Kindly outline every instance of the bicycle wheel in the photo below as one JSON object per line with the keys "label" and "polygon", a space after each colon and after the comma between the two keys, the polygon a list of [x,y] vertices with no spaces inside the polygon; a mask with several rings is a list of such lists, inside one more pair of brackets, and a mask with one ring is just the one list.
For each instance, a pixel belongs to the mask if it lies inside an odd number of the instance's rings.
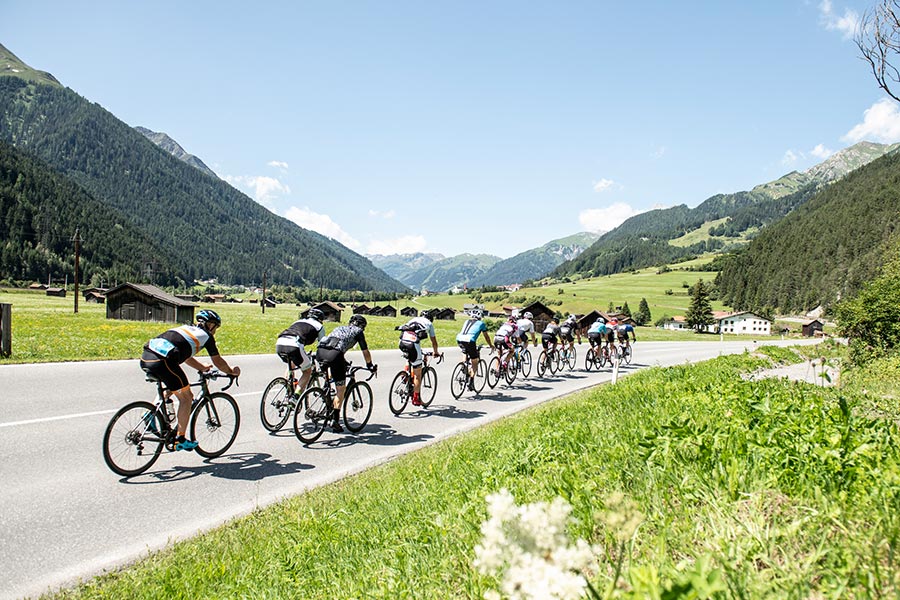
{"label": "bicycle wheel", "polygon": [[478,365],[475,371],[475,377],[473,382],[476,394],[481,393],[485,386],[487,379],[486,360],[479,360]]}
{"label": "bicycle wheel", "polygon": [[626,345],[624,349],[623,355],[624,361],[625,359],[626,364],[630,364],[632,359],[632,348],[630,345]]}
{"label": "bicycle wheel", "polygon": [[363,429],[369,420],[372,410],[373,405],[372,400],[373,397],[371,388],[366,382],[358,381],[347,388],[342,409],[344,422],[348,430],[355,433]]}
{"label": "bicycle wheel", "polygon": [[464,361],[457,364],[454,368],[450,382],[451,393],[454,399],[459,399],[466,389],[468,381],[468,367],[465,361]]}
{"label": "bicycle wheel", "polygon": [[303,443],[308,445],[319,439],[332,416],[332,405],[330,400],[323,389],[318,387],[308,388],[299,400],[294,413],[293,426],[296,437]]}
{"label": "bicycle wheel", "polygon": [[548,364],[549,362],[546,351],[542,351],[539,356],[537,366],[537,373],[539,377],[543,377],[548,368]]}
{"label": "bicycle wheel", "polygon": [[286,378],[280,377],[271,381],[263,393],[260,404],[260,419],[265,429],[273,433],[279,431],[287,421],[295,404],[295,400],[292,396],[291,385]]}
{"label": "bicycle wheel", "polygon": [[509,360],[506,366],[504,373],[504,377],[507,383],[507,384],[511,384],[515,381],[518,371],[517,360],[514,358]]}
{"label": "bicycle wheel", "polygon": [[532,356],[530,352],[526,349],[521,356],[520,370],[522,374],[523,378],[527,378],[530,374],[532,369]]}
{"label": "bicycle wheel", "polygon": [[500,358],[496,356],[490,360],[487,372],[487,383],[490,388],[495,388],[501,376],[500,363]]}
{"label": "bicycle wheel", "polygon": [[389,408],[394,415],[400,415],[407,405],[411,397],[412,391],[412,383],[410,375],[405,371],[399,371],[395,377],[390,387],[389,396]]}
{"label": "bicycle wheel", "polygon": [[590,348],[587,352],[585,358],[585,370],[590,372],[595,366],[596,354],[594,349]]}
{"label": "bicycle wheel", "polygon": [[574,369],[576,364],[577,356],[577,349],[574,347],[568,349],[566,357],[567,364],[570,371]]}
{"label": "bicycle wheel", "polygon": [[422,404],[422,407],[427,408],[432,402],[436,394],[438,380],[436,370],[432,367],[428,366],[423,368],[421,377],[420,400]]}
{"label": "bicycle wheel", "polygon": [[161,453],[164,441],[162,433],[167,430],[153,404],[141,400],[126,405],[114,414],[105,431],[103,438],[103,456],[108,467],[117,474],[128,477],[140,474],[152,466]]}
{"label": "bicycle wheel", "polygon": [[237,436],[240,424],[240,413],[237,403],[229,394],[222,392],[216,392],[201,400],[194,408],[190,423],[191,438],[198,443],[196,450],[198,454],[206,458],[212,458],[220,456],[230,448]]}

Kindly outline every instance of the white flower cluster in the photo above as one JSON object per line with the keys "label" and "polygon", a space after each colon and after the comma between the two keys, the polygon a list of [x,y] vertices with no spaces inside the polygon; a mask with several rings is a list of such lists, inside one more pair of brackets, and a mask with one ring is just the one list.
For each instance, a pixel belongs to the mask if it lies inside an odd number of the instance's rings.
{"label": "white flower cluster", "polygon": [[[580,538],[574,545],[570,545],[566,528],[570,520],[571,506],[559,496],[549,504],[545,502],[517,506],[513,497],[505,488],[487,497],[489,519],[481,525],[482,543],[476,546],[474,566],[483,574],[500,577],[502,596],[514,600],[573,599],[583,597],[587,583],[582,573],[591,573],[597,568],[593,548]],[[498,600],[501,594],[493,590],[485,594],[486,600]]]}

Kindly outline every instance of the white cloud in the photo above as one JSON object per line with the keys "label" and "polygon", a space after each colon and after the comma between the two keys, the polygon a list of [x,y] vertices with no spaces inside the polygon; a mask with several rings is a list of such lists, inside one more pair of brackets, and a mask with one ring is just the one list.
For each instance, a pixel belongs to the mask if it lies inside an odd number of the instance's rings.
{"label": "white cloud", "polygon": [[327,215],[314,212],[307,207],[301,208],[293,206],[285,212],[284,216],[301,227],[315,231],[333,239],[358,252],[362,245],[354,238],[345,231]]}
{"label": "white cloud", "polygon": [[657,159],[662,158],[665,154],[667,150],[666,146],[659,146],[653,150],[650,154],[651,158]]}
{"label": "white cloud", "polygon": [[844,142],[855,143],[864,140],[885,143],[894,143],[900,141],[900,111],[897,104],[892,100],[885,98],[876,103],[864,112],[863,122],[853,127],[846,135],[841,138]]}
{"label": "white cloud", "polygon": [[802,153],[798,153],[792,150],[787,150],[784,155],[781,162],[785,166],[789,166],[794,164],[802,158]]}
{"label": "white cloud", "polygon": [[603,178],[599,181],[594,183],[593,187],[594,191],[598,192],[602,192],[607,190],[616,184],[613,180]]}
{"label": "white cloud", "polygon": [[266,204],[278,196],[290,194],[291,191],[288,185],[283,184],[277,179],[265,176],[236,176],[226,175],[222,178],[230,184],[236,187],[252,191],[252,195],[259,203]]}
{"label": "white cloud", "polygon": [[426,239],[420,235],[404,236],[398,238],[385,240],[374,240],[370,242],[365,253],[371,255],[376,254],[385,255],[424,252],[427,247]]}
{"label": "white cloud", "polygon": [[274,160],[269,162],[268,161],[267,165],[273,167],[282,169],[287,170],[289,167],[288,163],[287,163],[283,161],[278,161]]}
{"label": "white cloud", "polygon": [[829,157],[835,152],[821,144],[819,144],[810,151],[811,155],[819,159],[825,160]]}
{"label": "white cloud", "polygon": [[368,212],[370,217],[380,217],[386,219],[392,219],[396,214],[395,210],[380,211],[372,209],[371,208]]}
{"label": "white cloud", "polygon": [[860,25],[860,19],[858,13],[850,9],[845,9],[842,17],[835,13],[831,0],[823,0],[819,7],[822,21],[826,29],[839,31],[842,35],[844,39],[851,39],[857,32]]}
{"label": "white cloud", "polygon": [[644,211],[634,209],[626,203],[619,202],[611,205],[605,208],[597,208],[585,209],[579,213],[579,221],[581,225],[585,230],[593,232],[602,232],[609,231],[620,225],[627,219]]}

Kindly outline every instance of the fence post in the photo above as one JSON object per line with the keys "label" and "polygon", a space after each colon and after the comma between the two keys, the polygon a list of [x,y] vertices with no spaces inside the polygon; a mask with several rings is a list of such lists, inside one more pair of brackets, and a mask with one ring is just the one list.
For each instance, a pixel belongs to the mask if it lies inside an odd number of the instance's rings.
{"label": "fence post", "polygon": [[0,356],[7,357],[11,356],[11,304],[0,304]]}

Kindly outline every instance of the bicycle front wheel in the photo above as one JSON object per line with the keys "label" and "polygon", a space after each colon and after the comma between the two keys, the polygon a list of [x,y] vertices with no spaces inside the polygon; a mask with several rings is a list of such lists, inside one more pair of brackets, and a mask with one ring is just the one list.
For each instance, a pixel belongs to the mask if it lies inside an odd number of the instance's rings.
{"label": "bicycle front wheel", "polygon": [[479,360],[478,365],[475,371],[474,386],[476,393],[481,393],[485,386],[487,377],[486,376],[486,360]]}
{"label": "bicycle front wheel", "polygon": [[542,351],[539,356],[538,360],[537,369],[537,373],[539,377],[543,377],[548,367],[549,362],[546,351]]}
{"label": "bicycle front wheel", "polygon": [[438,380],[436,370],[432,367],[428,366],[423,368],[421,377],[420,400],[422,404],[422,407],[427,408],[433,401],[435,397],[438,383]]}
{"label": "bicycle front wheel", "polygon": [[294,413],[293,426],[296,437],[304,444],[308,445],[319,439],[332,415],[332,404],[322,388],[313,387],[308,389],[299,400]]}
{"label": "bicycle front wheel", "polygon": [[355,433],[363,429],[369,420],[372,410],[373,405],[372,400],[373,396],[371,388],[366,382],[358,381],[347,388],[342,409],[343,411],[343,418],[348,430]]}
{"label": "bicycle front wheel", "polygon": [[198,443],[196,450],[198,454],[206,458],[214,458],[220,456],[228,450],[236,439],[240,424],[240,413],[237,403],[229,394],[222,392],[216,392],[202,399],[194,409],[190,423],[191,438]]}
{"label": "bicycle front wheel", "polygon": [[624,351],[624,355],[623,357],[626,363],[626,364],[630,364],[632,359],[632,347],[629,345],[625,347]]}
{"label": "bicycle front wheel", "polygon": [[594,368],[595,364],[596,356],[594,348],[590,348],[587,352],[585,358],[585,370],[589,372]]}
{"label": "bicycle front wheel", "polygon": [[286,378],[280,377],[271,381],[263,393],[260,404],[260,419],[265,429],[273,433],[279,431],[286,423],[294,406],[294,401],[290,384]]}
{"label": "bicycle front wheel", "polygon": [[464,361],[457,364],[454,368],[450,382],[451,393],[454,399],[459,399],[465,391],[468,381],[468,368],[465,361]]}
{"label": "bicycle front wheel", "polygon": [[494,356],[489,363],[487,374],[487,383],[490,388],[495,388],[501,376],[500,361],[499,357]]}
{"label": "bicycle front wheel", "polygon": [[570,371],[574,369],[576,364],[577,356],[577,351],[574,346],[568,350],[566,358],[568,367]]}
{"label": "bicycle front wheel", "polygon": [[518,362],[515,358],[511,358],[508,362],[504,373],[507,384],[512,384],[515,380],[518,370]]}
{"label": "bicycle front wheel", "polygon": [[389,408],[394,415],[399,415],[402,413],[410,399],[412,392],[412,382],[410,374],[405,371],[399,371],[395,377],[390,387],[389,396]]}
{"label": "bicycle front wheel", "polygon": [[115,413],[107,426],[103,439],[103,454],[106,464],[113,472],[126,477],[137,475],[151,467],[160,455],[164,441],[163,433],[167,428],[161,421],[161,416],[157,413],[154,405],[148,402],[137,401],[128,404]]}

